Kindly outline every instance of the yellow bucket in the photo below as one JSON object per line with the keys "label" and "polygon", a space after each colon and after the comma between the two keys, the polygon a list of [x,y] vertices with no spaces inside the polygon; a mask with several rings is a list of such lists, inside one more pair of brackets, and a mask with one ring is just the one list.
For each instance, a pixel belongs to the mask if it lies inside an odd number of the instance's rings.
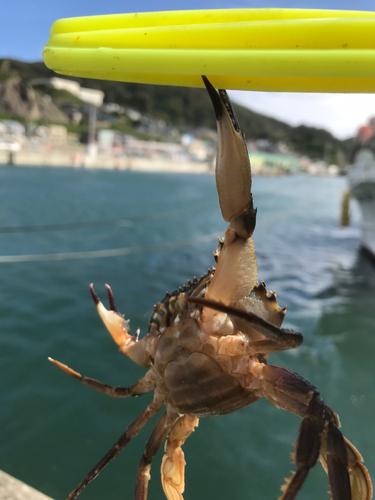
{"label": "yellow bucket", "polygon": [[375,12],[289,9],[227,9],[221,10],[183,11],[126,14],[62,19],[55,22],[51,29],[51,36],[43,51],[46,66],[61,74],[90,78],[142,83],[198,87],[202,87],[201,75],[205,74],[216,88],[248,90],[302,92],[375,92]]}

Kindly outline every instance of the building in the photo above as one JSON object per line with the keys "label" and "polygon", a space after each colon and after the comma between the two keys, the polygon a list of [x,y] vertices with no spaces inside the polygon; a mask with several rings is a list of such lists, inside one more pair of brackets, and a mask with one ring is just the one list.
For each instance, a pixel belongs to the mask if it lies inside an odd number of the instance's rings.
{"label": "building", "polygon": [[74,81],[62,78],[56,77],[50,78],[40,78],[32,80],[31,83],[34,86],[48,86],[60,90],[64,90],[68,92],[77,97],[83,101],[94,106],[99,107],[103,105],[104,96],[104,92],[98,90],[81,87],[79,83]]}

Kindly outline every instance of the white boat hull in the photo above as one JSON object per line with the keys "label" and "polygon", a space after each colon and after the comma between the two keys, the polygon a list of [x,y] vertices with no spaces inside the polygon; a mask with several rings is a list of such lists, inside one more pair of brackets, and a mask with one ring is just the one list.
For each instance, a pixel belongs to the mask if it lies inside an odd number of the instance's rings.
{"label": "white boat hull", "polygon": [[356,153],[355,161],[348,172],[348,180],[349,188],[353,197],[358,201],[362,213],[361,232],[362,232],[361,241],[363,248],[375,258],[375,154],[369,149],[363,148]]}

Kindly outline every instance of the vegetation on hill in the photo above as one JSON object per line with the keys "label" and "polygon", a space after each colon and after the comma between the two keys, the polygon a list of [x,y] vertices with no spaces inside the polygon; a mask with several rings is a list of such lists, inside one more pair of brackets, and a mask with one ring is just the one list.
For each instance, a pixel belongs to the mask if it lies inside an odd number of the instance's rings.
{"label": "vegetation on hill", "polygon": [[[134,109],[146,115],[161,119],[183,131],[191,131],[198,128],[205,127],[212,129],[216,128],[215,121],[210,102],[204,90],[187,88],[137,84],[68,77],[85,87],[102,90],[105,95],[105,102],[111,102]],[[293,127],[283,122],[252,111],[244,107],[234,104],[235,110],[247,140],[266,139],[272,143],[280,141],[285,142],[292,151],[314,158],[336,161],[349,153],[350,141],[340,141],[325,130],[305,126]],[[0,59],[0,82],[11,76],[18,75],[24,82],[29,82],[36,78],[60,76],[46,67],[43,62],[26,63],[21,61],[6,59]],[[54,101],[63,98],[61,92],[51,96]],[[0,113],[2,109],[1,97],[0,96]]]}

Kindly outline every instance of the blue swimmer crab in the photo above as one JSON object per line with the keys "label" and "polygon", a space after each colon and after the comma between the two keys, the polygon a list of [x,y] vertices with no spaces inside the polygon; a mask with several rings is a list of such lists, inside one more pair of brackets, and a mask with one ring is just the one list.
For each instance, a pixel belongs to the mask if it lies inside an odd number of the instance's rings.
{"label": "blue swimmer crab", "polygon": [[135,494],[135,500],[146,500],[152,459],[165,440],[165,452],[161,468],[162,484],[167,500],[183,500],[185,459],[181,446],[198,425],[198,418],[228,414],[251,404],[263,396],[276,407],[295,413],[302,418],[293,458],[297,469],[282,488],[282,500],[294,500],[309,471],[319,459],[328,476],[333,500],[369,500],[373,497],[371,481],[358,450],[341,434],[338,415],[324,403],[315,387],[290,369],[267,364],[268,353],[297,348],[304,338],[296,331],[280,328],[287,310],[279,308],[275,293],[269,293],[263,281],[258,282],[256,257],[252,237],[256,220],[251,191],[251,169],[246,145],[226,92],[222,90],[216,91],[207,79],[202,77],[214,106],[218,127],[218,149],[216,171],[216,180],[222,216],[229,225],[215,255],[217,268],[198,279],[194,279],[156,304],[150,318],[148,334],[140,340],[139,331],[131,337],[128,322],[118,312],[111,289],[107,284],[110,311],[102,305],[91,284],[91,292],[99,314],[121,352],[149,371],[131,387],[113,387],[82,375],[57,361],[51,361],[87,386],[113,397],[137,396],[154,391],[153,400],[69,496],[67,500],[74,500],[111,460],[115,458],[148,421],[165,405],[165,412],[158,422],[147,444],[137,472]]}

